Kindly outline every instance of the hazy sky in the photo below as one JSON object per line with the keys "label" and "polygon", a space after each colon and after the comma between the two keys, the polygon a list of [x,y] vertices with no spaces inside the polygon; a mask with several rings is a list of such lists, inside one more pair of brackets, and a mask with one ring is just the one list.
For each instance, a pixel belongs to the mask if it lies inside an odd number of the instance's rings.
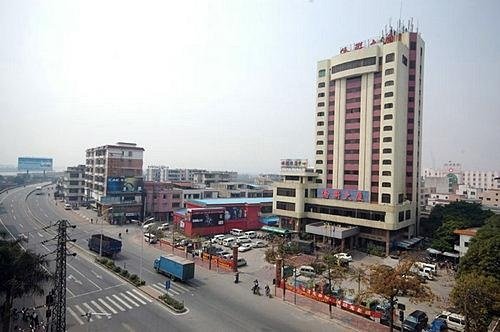
{"label": "hazy sky", "polygon": [[[16,164],[18,156],[53,156],[56,168],[84,162],[85,148],[122,141],[135,142],[145,148],[145,165],[151,164],[258,172],[277,172],[280,158],[308,158],[313,164],[314,101],[316,62],[337,55],[341,46],[378,35],[391,18],[394,24],[400,14],[400,1],[293,1],[134,1],[0,1],[0,164]],[[426,43],[424,92],[423,167],[439,166],[447,160],[462,162],[465,168],[500,169],[500,1],[403,1],[402,18],[413,17]]]}

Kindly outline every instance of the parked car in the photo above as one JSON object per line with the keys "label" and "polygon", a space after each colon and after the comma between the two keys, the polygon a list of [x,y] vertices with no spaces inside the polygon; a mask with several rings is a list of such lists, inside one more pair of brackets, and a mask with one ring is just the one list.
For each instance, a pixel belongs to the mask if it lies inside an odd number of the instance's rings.
{"label": "parked car", "polygon": [[447,311],[443,311],[441,314],[435,317],[437,319],[441,319],[445,321],[446,321],[448,327],[451,329],[458,331],[464,331],[465,327],[465,317],[459,314],[454,313]]}
{"label": "parked car", "polygon": [[252,246],[256,248],[262,248],[267,246],[268,245],[264,242],[259,240],[258,241],[252,242]]}
{"label": "parked car", "polygon": [[344,260],[350,262],[352,262],[352,256],[350,254],[346,253],[338,253],[333,256],[340,260]]}
{"label": "parked car", "polygon": [[222,257],[227,260],[231,260],[233,257],[234,256],[230,253],[228,253],[222,256]]}
{"label": "parked car", "polygon": [[238,251],[241,252],[245,252],[253,248],[252,244],[248,243],[245,243],[243,244],[238,247]]}
{"label": "parked car", "polygon": [[246,231],[244,234],[247,236],[252,239],[257,237],[257,233],[254,231]]}
{"label": "parked car", "polygon": [[224,256],[230,255],[230,253],[226,251],[219,251],[221,252],[217,252],[216,255],[222,258],[224,258]]}
{"label": "parked car", "polygon": [[157,242],[157,239],[155,235],[150,233],[144,233],[144,238],[145,242],[147,242],[151,244],[153,244]]}
{"label": "parked car", "polygon": [[446,321],[446,320],[438,318],[432,321],[430,325],[426,330],[425,328],[425,332],[441,332],[448,331],[448,327]]}
{"label": "parked car", "polygon": [[246,243],[250,243],[251,241],[251,240],[248,236],[244,235],[245,236],[241,236],[237,237],[236,242],[238,244]]}
{"label": "parked car", "polygon": [[238,258],[237,262],[237,266],[239,267],[244,266],[248,265],[247,264],[246,260],[243,258]]}
{"label": "parked car", "polygon": [[219,243],[220,245],[219,241],[222,241],[226,236],[222,234],[217,234],[219,235],[216,235],[210,240],[212,244],[214,244]]}
{"label": "parked car", "polygon": [[419,332],[423,331],[426,327],[428,323],[428,318],[425,312],[424,312],[420,310],[416,310],[411,313],[411,314],[407,316],[402,325],[402,330],[405,332]]}
{"label": "parked car", "polygon": [[169,225],[168,223],[165,223],[161,224],[158,228],[158,230],[163,231],[167,230],[169,229]]}
{"label": "parked car", "polygon": [[316,274],[314,268],[311,266],[300,266],[297,271],[297,274],[310,277],[314,277]]}
{"label": "parked car", "polygon": [[72,206],[70,204],[66,203],[65,205],[64,203],[64,209],[67,210],[71,210],[72,208]]}

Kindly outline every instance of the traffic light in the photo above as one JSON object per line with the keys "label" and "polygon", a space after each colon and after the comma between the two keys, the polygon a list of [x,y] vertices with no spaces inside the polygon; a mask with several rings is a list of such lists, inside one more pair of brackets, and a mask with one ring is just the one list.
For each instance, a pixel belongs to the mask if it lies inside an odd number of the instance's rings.
{"label": "traffic light", "polygon": [[404,320],[404,312],[405,311],[401,310],[399,312],[399,318],[402,323]]}

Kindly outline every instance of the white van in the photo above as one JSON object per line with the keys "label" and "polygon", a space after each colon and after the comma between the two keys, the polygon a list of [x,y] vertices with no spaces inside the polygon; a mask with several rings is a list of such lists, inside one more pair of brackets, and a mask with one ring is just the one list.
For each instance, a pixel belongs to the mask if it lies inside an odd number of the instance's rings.
{"label": "white van", "polygon": [[226,238],[222,241],[222,245],[226,247],[230,247],[235,243],[236,239],[233,237],[228,237],[230,238]]}
{"label": "white van", "polygon": [[239,244],[246,243],[250,243],[251,241],[251,240],[248,236],[244,235],[242,236],[237,237],[236,242]]}
{"label": "white van", "polygon": [[157,242],[157,240],[156,236],[150,233],[145,233],[144,236],[145,241],[151,244],[153,244]]}
{"label": "white van", "polygon": [[236,236],[240,236],[244,235],[244,231],[240,229],[232,229],[230,232],[230,234]]}
{"label": "white van", "polygon": [[217,234],[219,235],[216,235],[209,241],[213,244],[219,243],[219,241],[223,240],[225,237],[225,235],[221,234]]}
{"label": "white van", "polygon": [[314,277],[316,274],[314,268],[311,266],[300,266],[298,270],[297,269],[297,274],[303,275],[305,276]]}
{"label": "white van", "polygon": [[427,268],[431,270],[431,272],[435,275],[437,275],[437,269],[436,264],[432,264],[421,262],[416,262],[415,264],[418,268],[425,269]]}
{"label": "white van", "polygon": [[256,238],[257,234],[255,231],[247,231],[246,230],[245,235],[252,239],[255,238]]}
{"label": "white van", "polygon": [[465,327],[465,317],[461,315],[453,313],[447,311],[443,311],[440,315],[436,316],[436,320],[438,318],[442,319],[446,321],[448,327],[453,330],[460,331],[464,331]]}

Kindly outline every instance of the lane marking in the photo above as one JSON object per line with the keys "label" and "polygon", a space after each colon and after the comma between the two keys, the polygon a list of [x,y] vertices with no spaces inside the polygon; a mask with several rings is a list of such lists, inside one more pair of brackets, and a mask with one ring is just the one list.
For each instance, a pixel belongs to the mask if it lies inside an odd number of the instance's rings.
{"label": "lane marking", "polygon": [[101,315],[92,315],[92,313],[96,313],[94,309],[89,305],[85,302],[84,301],[83,306],[84,306],[88,309],[89,309],[88,313],[89,312],[91,313],[91,317],[94,316],[95,316],[99,319],[102,319]]}
{"label": "lane marking", "polygon": [[24,225],[23,224],[19,224],[20,227],[23,228],[24,228]]}
{"label": "lane marking", "polygon": [[109,309],[109,312],[110,310],[113,314],[117,314],[118,312],[108,304],[101,298],[99,298],[98,301],[100,302]]}
{"label": "lane marking", "polygon": [[120,295],[128,301],[133,304],[137,307],[139,307],[139,304],[138,304],[134,301],[126,296],[124,293],[120,293]]}
{"label": "lane marking", "polygon": [[85,278],[92,284],[97,288],[100,290],[101,290],[103,289],[87,277],[74,267],[70,264],[68,264],[66,265],[70,267],[74,270],[79,274]]}
{"label": "lane marking", "polygon": [[143,304],[147,304],[147,302],[146,302],[140,298],[136,296],[136,295],[129,291],[126,291],[127,294],[131,296],[138,301]]}
{"label": "lane marking", "polygon": [[69,307],[67,307],[67,310],[80,325],[84,325],[84,323],[81,319],[80,316],[79,316]]}
{"label": "lane marking", "polygon": [[170,283],[172,284],[176,286],[176,287],[181,289],[187,292],[190,292],[190,290],[182,286],[177,283]]}
{"label": "lane marking", "polygon": [[74,297],[76,295],[67,287],[66,286],[66,290],[69,294],[70,292],[70,295]]}
{"label": "lane marking", "polygon": [[121,311],[122,311],[122,312],[126,310],[122,307],[108,296],[106,296],[106,299],[110,302]]}
{"label": "lane marking", "polygon": [[95,307],[99,309],[101,313],[105,313],[110,315],[109,312],[108,312],[101,307],[98,303],[93,300],[91,302]]}
{"label": "lane marking", "polygon": [[16,220],[17,219],[15,215],[12,215],[13,219]]}
{"label": "lane marking", "polygon": [[119,297],[115,294],[112,295],[112,296],[124,305],[129,309],[132,309],[132,306],[131,306],[127,303],[124,301]]}
{"label": "lane marking", "polygon": [[[86,315],[87,313],[80,307],[78,306],[80,305],[74,305],[74,306],[78,311],[81,315]],[[93,320],[91,316],[89,321],[92,322],[93,322]]]}
{"label": "lane marking", "polygon": [[43,234],[42,234],[39,232],[37,232],[39,236],[43,238],[44,237]]}
{"label": "lane marking", "polygon": [[149,302],[150,302],[154,301],[152,300],[148,297],[142,293],[138,290],[137,289],[133,289],[132,291],[144,299]]}
{"label": "lane marking", "polygon": [[170,293],[170,292],[175,294],[176,295],[180,295],[180,293],[176,291],[171,288],[167,291],[164,286],[164,284],[158,283],[161,285],[155,284],[151,285],[163,293]]}

